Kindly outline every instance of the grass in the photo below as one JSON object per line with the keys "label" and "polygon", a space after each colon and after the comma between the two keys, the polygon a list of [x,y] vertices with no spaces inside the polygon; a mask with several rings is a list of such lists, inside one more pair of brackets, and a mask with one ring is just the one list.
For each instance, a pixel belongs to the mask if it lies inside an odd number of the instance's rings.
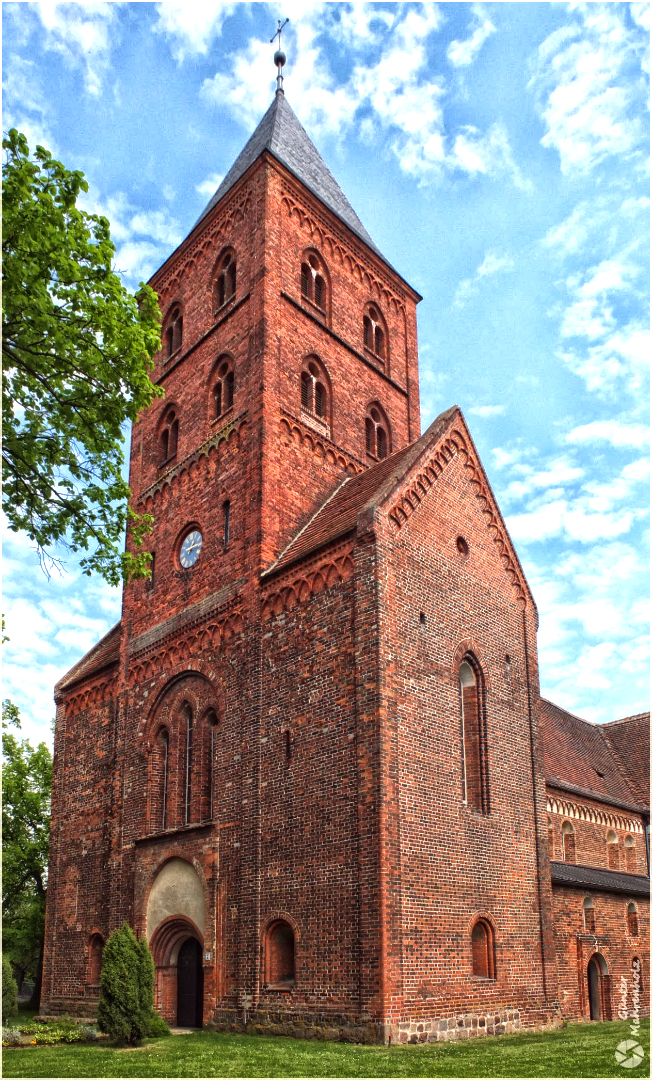
{"label": "grass", "polygon": [[572,1024],[562,1030],[548,1033],[526,1033],[471,1041],[412,1046],[359,1046],[268,1037],[221,1034],[204,1031],[149,1041],[135,1050],[85,1044],[8,1050],[3,1051],[3,1077],[426,1077],[625,1077],[649,1076],[649,1020],[641,1020],[639,1040],[646,1054],[638,1068],[624,1069],[616,1063],[614,1052],[618,1043],[631,1037],[629,1023]]}

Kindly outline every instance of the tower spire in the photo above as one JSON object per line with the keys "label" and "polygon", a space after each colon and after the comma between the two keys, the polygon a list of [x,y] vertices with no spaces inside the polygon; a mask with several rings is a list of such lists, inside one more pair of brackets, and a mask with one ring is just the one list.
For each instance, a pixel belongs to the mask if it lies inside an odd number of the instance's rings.
{"label": "tower spire", "polygon": [[278,48],[274,55],[274,62],[277,67],[277,85],[276,94],[284,94],[283,85],[283,78],[282,69],[286,62],[286,55],[281,48],[281,35],[282,31],[289,21],[289,17],[281,24],[280,18],[278,21],[278,26],[277,30],[270,40],[270,43],[273,43],[275,38],[278,37]]}

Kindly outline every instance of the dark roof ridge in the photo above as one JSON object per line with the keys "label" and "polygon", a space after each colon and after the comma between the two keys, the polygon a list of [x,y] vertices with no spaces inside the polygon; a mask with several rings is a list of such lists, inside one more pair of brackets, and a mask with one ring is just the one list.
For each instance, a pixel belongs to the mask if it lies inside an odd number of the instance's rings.
{"label": "dark roof ridge", "polygon": [[594,789],[571,783],[563,780],[559,777],[545,774],[544,779],[546,786],[556,790],[562,791],[605,804],[627,810],[633,813],[644,815],[649,813],[649,808],[646,804],[636,800],[635,794],[631,790],[631,785],[627,783],[626,788],[632,795],[631,802],[609,794],[602,793]]}
{"label": "dark roof ridge", "polygon": [[329,497],[318,507],[306,522],[292,538],[270,566],[261,572],[261,579],[273,573],[276,567],[281,561],[290,548],[295,544],[309,527],[314,520],[353,477],[347,476],[333,491]]}
{"label": "dark roof ridge", "polygon": [[596,730],[600,729],[604,725],[599,722],[591,721],[572,713],[567,709],[546,698],[542,695],[540,695],[540,700],[546,703],[565,715],[588,725],[593,729]]}

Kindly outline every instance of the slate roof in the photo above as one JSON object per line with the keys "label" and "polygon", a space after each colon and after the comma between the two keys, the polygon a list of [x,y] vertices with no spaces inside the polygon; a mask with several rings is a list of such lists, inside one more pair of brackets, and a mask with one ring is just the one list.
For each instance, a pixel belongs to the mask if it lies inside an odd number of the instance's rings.
{"label": "slate roof", "polygon": [[640,782],[635,783],[621,762],[619,753],[615,753],[611,743],[616,725],[593,724],[576,716],[543,698],[539,701],[543,742],[545,777],[550,782],[558,781],[582,789],[585,795],[600,801],[629,804],[649,804],[649,755],[649,730],[646,735],[647,745],[643,737],[643,724],[639,722],[616,734],[616,740],[626,747],[629,739],[629,752],[640,773]]}
{"label": "slate roof", "polygon": [[266,150],[270,153],[295,176],[383,260],[388,262],[374,243],[285,98],[284,93],[279,92],[267,112],[193,227],[197,225],[236,183],[254,161]]}
{"label": "slate roof", "polygon": [[423,451],[428,443],[438,438],[450,419],[457,411],[457,405],[440,414],[420,438],[360,474],[346,479],[295,536],[276,561],[262,574],[263,578],[269,576],[353,531],[356,527],[359,515],[364,509],[380,502],[385,493],[394,486]]}
{"label": "slate roof", "polygon": [[66,688],[73,683],[117,662],[119,658],[121,631],[121,623],[119,622],[76,664],[69,670],[55,686],[55,692]]}
{"label": "slate roof", "polygon": [[550,866],[552,883],[555,884],[602,891],[624,893],[629,895],[650,896],[650,881],[648,877],[583,866],[562,862],[551,861]]}

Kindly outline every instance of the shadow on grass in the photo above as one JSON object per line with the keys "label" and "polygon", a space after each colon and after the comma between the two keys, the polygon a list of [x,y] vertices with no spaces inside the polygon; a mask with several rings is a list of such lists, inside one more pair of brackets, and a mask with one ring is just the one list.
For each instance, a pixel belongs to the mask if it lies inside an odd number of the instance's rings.
{"label": "shadow on grass", "polygon": [[558,1032],[528,1033],[466,1041],[415,1046],[365,1046],[203,1032],[147,1041],[142,1047],[122,1050],[104,1046],[78,1044],[4,1051],[2,1075],[32,1077],[454,1077],[631,1077],[650,1075],[649,1019],[641,1022],[639,1041],[645,1054],[639,1066],[625,1069],[616,1062],[615,1050],[622,1041],[631,1038],[630,1023],[574,1024]]}

